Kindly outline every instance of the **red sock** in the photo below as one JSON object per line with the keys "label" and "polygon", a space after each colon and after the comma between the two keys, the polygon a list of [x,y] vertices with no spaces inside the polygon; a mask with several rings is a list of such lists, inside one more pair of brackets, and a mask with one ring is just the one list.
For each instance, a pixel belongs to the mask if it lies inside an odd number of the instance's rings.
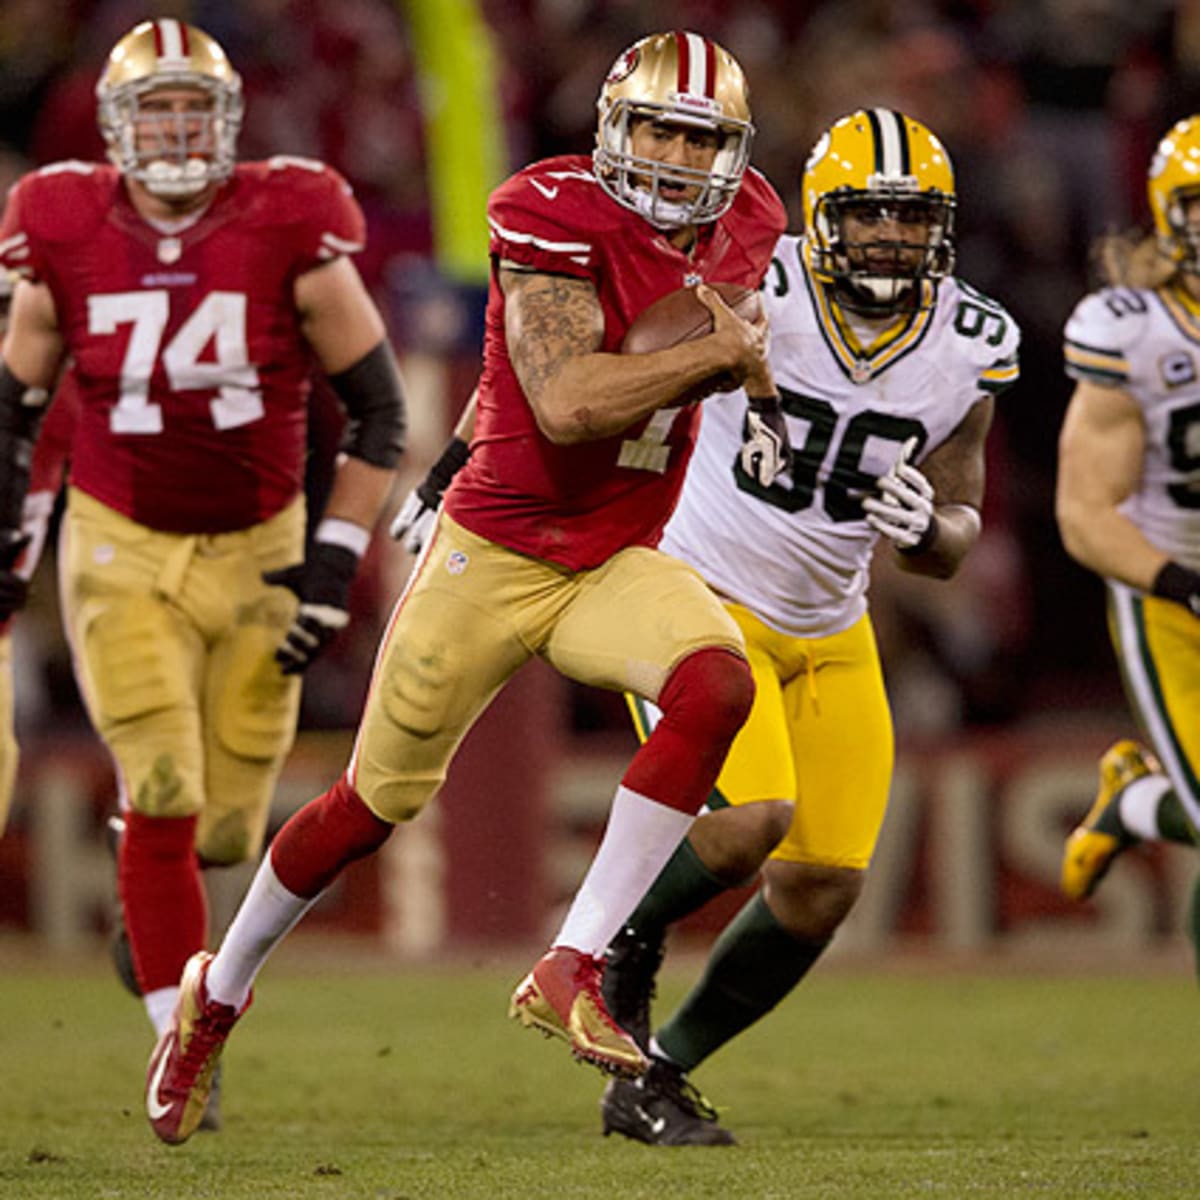
{"label": "red sock", "polygon": [[177,984],[188,957],[205,946],[207,919],[206,898],[194,851],[196,817],[154,818],[130,810],[127,815],[118,853],[118,885],[133,962],[143,994]]}
{"label": "red sock", "polygon": [[691,815],[699,812],[716,781],[732,741],[749,713],[754,697],[753,675],[743,657],[722,648],[707,648],[692,653],[677,665],[663,686],[657,703],[663,715],[653,732],[634,757],[622,781],[630,790]]}
{"label": "red sock", "polygon": [[272,866],[281,883],[291,892],[303,898],[314,898],[350,863],[375,851],[386,841],[395,826],[375,816],[343,776],[333,787],[298,810],[283,826],[271,844],[270,853]]}

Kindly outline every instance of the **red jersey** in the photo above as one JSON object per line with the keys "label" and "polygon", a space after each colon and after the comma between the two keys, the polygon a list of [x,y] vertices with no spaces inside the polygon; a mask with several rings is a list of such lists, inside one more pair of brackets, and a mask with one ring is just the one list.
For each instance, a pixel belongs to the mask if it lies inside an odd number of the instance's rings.
{"label": "red jersey", "polygon": [[311,353],[301,333],[292,290],[299,274],[363,245],[366,225],[346,182],[327,166],[310,160],[281,158],[239,165],[200,218],[185,228],[158,227],[138,216],[114,167],[74,162],[55,163],[24,178],[11,192],[0,228],[0,264],[49,286],[78,381],[81,404],[73,455],[72,484],[148,528],[184,533],[221,533],[260,523],[286,506],[302,490]]}
{"label": "red jersey", "polygon": [[783,205],[767,180],[748,170],[732,207],[717,221],[700,227],[693,252],[685,254],[639,215],[612,200],[597,183],[589,156],[573,155],[537,162],[511,177],[492,194],[488,207],[493,268],[486,318],[484,356],[471,458],[447,490],[446,510],[453,519],[476,534],[520,552],[577,570],[596,566],[627,545],[654,545],[675,503],[698,425],[699,406],[661,410],[612,438],[563,446],[543,436],[508,358],[504,328],[504,297],[497,282],[500,259],[522,264],[538,272],[576,277],[593,283],[606,320],[602,352],[617,352],[626,330],[639,313],[666,293],[702,281],[759,286],[786,220]]}

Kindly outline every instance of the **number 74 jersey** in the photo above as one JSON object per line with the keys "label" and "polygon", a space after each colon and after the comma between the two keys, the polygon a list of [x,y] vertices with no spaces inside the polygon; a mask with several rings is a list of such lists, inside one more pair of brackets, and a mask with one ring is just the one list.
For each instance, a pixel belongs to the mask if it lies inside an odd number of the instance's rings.
{"label": "number 74 jersey", "polygon": [[311,355],[302,335],[294,298],[296,276],[363,245],[366,225],[346,181],[320,162],[283,158],[239,165],[202,214],[184,228],[151,226],[134,209],[115,168],[65,161],[26,175],[11,191],[0,227],[0,266],[49,287],[82,400],[70,467],[72,484],[142,525],[169,532],[216,533],[245,528],[270,517],[294,500],[303,484]]}
{"label": "number 74 jersey", "polygon": [[866,611],[870,561],[878,536],[866,522],[860,501],[891,466],[908,438],[917,438],[916,464],[948,438],[975,404],[1010,387],[1018,377],[1019,329],[1009,314],[994,301],[952,277],[927,286],[926,306],[868,334],[862,321],[857,337],[804,266],[800,238],[786,234],[779,242],[764,284],[764,305],[771,325],[769,358],[787,420],[794,456],[793,469],[767,488],[757,484],[738,464],[747,400],[742,391],[706,399],[697,445],[678,505],[664,533],[660,548],[692,564],[718,592],[752,610],[771,626],[794,637],[825,636],[848,628]]}

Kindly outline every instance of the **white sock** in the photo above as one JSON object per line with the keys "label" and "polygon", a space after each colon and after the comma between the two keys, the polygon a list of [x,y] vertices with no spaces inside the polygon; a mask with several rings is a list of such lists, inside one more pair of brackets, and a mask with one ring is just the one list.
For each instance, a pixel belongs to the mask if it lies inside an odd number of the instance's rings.
{"label": "white sock", "polygon": [[206,984],[209,997],[219,1003],[241,1008],[245,1003],[257,974],[275,947],[298,922],[318,898],[302,898],[286,888],[275,875],[269,853],[264,858],[207,972]]}
{"label": "white sock", "polygon": [[1170,788],[1170,781],[1162,774],[1151,774],[1136,779],[1124,789],[1120,796],[1118,814],[1127,832],[1143,840],[1158,840],[1161,836],[1157,818],[1158,808],[1163,796]]}
{"label": "white sock", "polygon": [[178,995],[178,985],[171,985],[148,993],[143,996],[144,1006],[157,1036],[161,1035],[171,1022]]}
{"label": "white sock", "polygon": [[561,929],[552,944],[570,947],[594,956],[601,953],[657,877],[691,826],[694,817],[645,797],[621,785],[616,791],[603,840],[571,905]]}

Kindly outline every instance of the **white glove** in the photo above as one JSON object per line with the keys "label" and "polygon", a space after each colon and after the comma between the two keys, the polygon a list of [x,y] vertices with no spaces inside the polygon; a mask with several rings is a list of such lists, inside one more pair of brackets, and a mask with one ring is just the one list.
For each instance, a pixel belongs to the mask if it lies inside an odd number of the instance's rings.
{"label": "white glove", "polygon": [[918,553],[931,545],[937,533],[937,522],[934,510],[934,489],[926,477],[909,461],[917,446],[917,437],[912,437],[906,441],[891,469],[877,479],[877,493],[865,497],[862,502],[868,524],[877,532],[886,537],[902,552]]}
{"label": "white glove", "polygon": [[750,398],[748,403],[740,459],[742,470],[762,486],[768,487],[791,466],[792,454],[785,419],[780,409],[778,396],[764,398]]}
{"label": "white glove", "polygon": [[432,533],[440,503],[440,498],[431,507],[421,493],[421,488],[415,488],[408,495],[391,523],[389,530],[391,538],[403,542],[404,549],[415,555],[421,552]]}
{"label": "white glove", "polygon": [[389,527],[390,536],[396,540],[403,540],[404,549],[416,555],[424,549],[433,531],[443,495],[456,474],[466,463],[470,453],[468,443],[456,435],[451,439],[439,459],[434,463],[426,477],[406,498]]}

